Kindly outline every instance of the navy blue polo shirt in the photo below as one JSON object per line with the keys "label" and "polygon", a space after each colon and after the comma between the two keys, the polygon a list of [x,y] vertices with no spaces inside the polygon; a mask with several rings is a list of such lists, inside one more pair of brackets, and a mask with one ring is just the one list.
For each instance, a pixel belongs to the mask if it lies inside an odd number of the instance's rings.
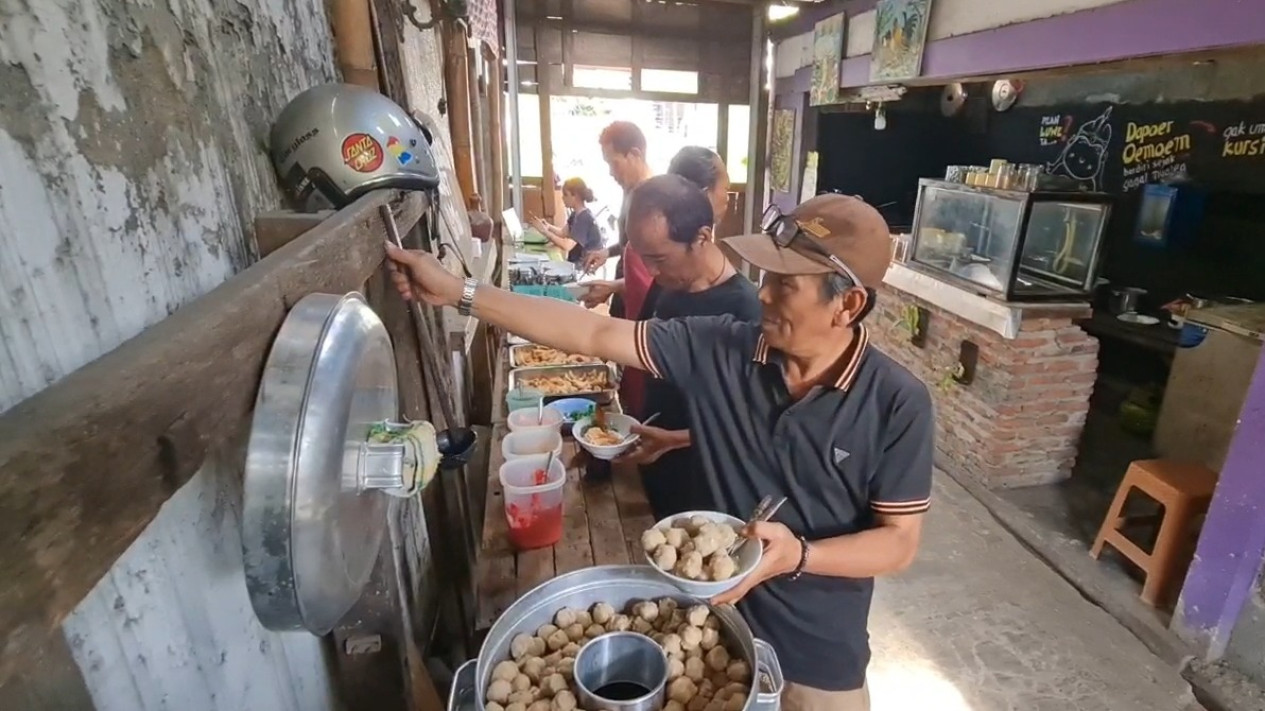
{"label": "navy blue polo shirt", "polygon": [[[934,414],[927,387],[904,368],[870,345],[865,326],[858,326],[837,382],[816,388],[794,403],[784,381],[781,354],[767,345],[758,325],[720,316],[638,322],[636,332],[638,355],[648,372],[678,386],[685,397],[694,447],[700,466],[697,491],[709,508],[746,518],[764,495],[788,497],[775,519],[810,541],[863,531],[876,526],[876,515],[921,514],[929,508],[933,461]],[[755,587],[738,606],[756,635],[775,646],[788,681],[824,690],[850,690],[862,687],[869,658],[867,623],[874,580],[805,575],[794,581],[779,577]]]}

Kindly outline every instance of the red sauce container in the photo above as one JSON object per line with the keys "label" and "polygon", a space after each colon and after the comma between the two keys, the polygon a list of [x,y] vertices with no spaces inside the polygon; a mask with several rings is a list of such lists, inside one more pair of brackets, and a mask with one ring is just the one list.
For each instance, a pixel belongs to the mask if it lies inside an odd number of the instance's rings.
{"label": "red sauce container", "polygon": [[552,546],[561,539],[563,518],[562,507],[566,473],[564,465],[557,457],[553,457],[549,470],[545,471],[546,461],[552,457],[547,454],[537,457],[527,457],[505,462],[501,467],[499,474],[503,490],[504,507],[510,543],[518,550],[527,550]]}

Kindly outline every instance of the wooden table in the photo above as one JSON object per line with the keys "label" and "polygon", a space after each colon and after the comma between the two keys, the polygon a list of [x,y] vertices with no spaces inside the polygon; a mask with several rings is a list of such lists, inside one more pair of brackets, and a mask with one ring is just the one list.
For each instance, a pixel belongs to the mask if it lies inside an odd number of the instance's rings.
{"label": "wooden table", "polygon": [[[568,467],[564,491],[562,539],[553,547],[517,553],[509,543],[499,472],[503,460],[502,441],[508,430],[503,420],[493,426],[489,461],[484,523],[478,561],[475,626],[480,631],[488,629],[508,606],[533,587],[557,575],[595,565],[639,563],[643,561],[640,546],[641,533],[655,523],[634,466],[616,467],[611,480],[598,482],[582,481],[583,469]],[[569,465],[576,450],[576,444],[567,438],[564,442],[562,460]],[[497,414],[503,413],[504,379],[498,372],[496,393],[502,404]],[[502,356],[501,373],[509,366]]]}

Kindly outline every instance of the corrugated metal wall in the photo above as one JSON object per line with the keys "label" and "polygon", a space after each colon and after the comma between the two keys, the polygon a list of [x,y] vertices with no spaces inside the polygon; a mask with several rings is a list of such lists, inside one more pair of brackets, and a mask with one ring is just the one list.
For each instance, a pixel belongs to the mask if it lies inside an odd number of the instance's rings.
{"label": "corrugated metal wall", "polygon": [[[235,0],[216,4],[192,0],[0,0],[0,412],[30,396],[221,283],[252,261],[250,227],[254,214],[280,206],[274,175],[264,151],[270,119],[297,91],[335,77],[329,28],[323,0]],[[64,624],[65,638],[96,709],[128,711],[322,710],[333,707],[320,641],[307,635],[278,635],[261,630],[250,607],[242,580],[239,532],[241,448],[200,472],[175,497]],[[56,688],[41,696],[40,708],[83,703],[56,699]],[[82,698],[82,687],[66,694]]]}

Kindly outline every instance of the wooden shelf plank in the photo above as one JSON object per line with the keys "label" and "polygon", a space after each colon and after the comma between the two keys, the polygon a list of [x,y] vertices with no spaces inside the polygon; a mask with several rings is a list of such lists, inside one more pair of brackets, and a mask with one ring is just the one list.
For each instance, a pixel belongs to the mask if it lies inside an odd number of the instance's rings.
{"label": "wooden shelf plank", "polygon": [[555,576],[595,565],[614,565],[641,564],[644,560],[640,547],[641,533],[654,523],[635,467],[616,467],[615,475],[607,481],[588,481],[583,478],[583,466],[570,466],[577,451],[574,441],[565,440],[562,457],[569,465],[564,491],[563,536],[554,547],[516,553],[509,544],[499,472],[502,461],[501,444],[507,430],[504,420],[505,375],[508,371],[507,352],[502,348],[494,388],[496,419],[491,445],[485,515],[479,558],[476,625],[478,630],[487,630],[518,597]]}
{"label": "wooden shelf plank", "polygon": [[640,539],[643,532],[654,525],[655,521],[641,485],[638,469],[635,465],[616,466],[612,480],[615,496],[618,503],[619,515],[631,561],[638,564],[644,563],[644,556],[641,548]]}
{"label": "wooden shelf plank", "polygon": [[502,452],[502,442],[508,430],[504,423],[494,425],[489,455],[487,493],[480,550],[478,556],[478,569],[476,591],[476,629],[486,629],[517,598],[516,567],[515,558],[507,537],[508,529],[504,513],[503,492],[499,477],[499,469],[504,460]]}
{"label": "wooden shelf plank", "polygon": [[[168,497],[196,473],[210,453],[240,444],[248,430],[259,379],[274,336],[292,304],[312,292],[343,293],[358,290],[382,264],[385,233],[377,208],[397,198],[392,190],[367,195],[204,296],[105,355],[0,416],[0,542],[7,553],[0,559],[0,685],[34,646],[50,634],[148,524]],[[406,232],[418,221],[427,202],[421,194],[404,197],[399,225]]]}
{"label": "wooden shelf plank", "polygon": [[[570,466],[567,472],[567,479],[564,491],[563,538],[555,548],[555,570],[558,575],[592,566],[594,562],[594,555],[590,537],[590,519],[581,482],[582,470]],[[575,447],[574,443],[569,441],[564,444],[563,461],[570,462],[573,458]]]}

